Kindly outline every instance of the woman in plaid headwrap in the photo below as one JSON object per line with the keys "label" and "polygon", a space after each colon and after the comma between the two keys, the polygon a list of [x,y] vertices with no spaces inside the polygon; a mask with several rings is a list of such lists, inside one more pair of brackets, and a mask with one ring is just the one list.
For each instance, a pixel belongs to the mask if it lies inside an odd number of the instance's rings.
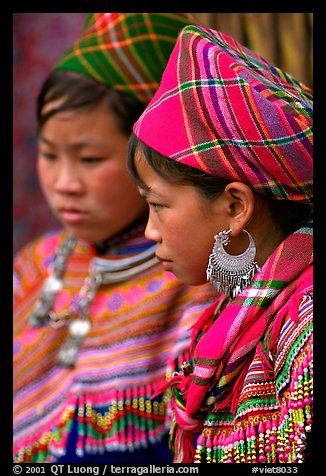
{"label": "woman in plaid headwrap", "polygon": [[206,285],[197,290],[184,285],[162,268],[154,252],[155,244],[143,236],[148,210],[128,172],[126,161],[127,143],[133,124],[155,92],[179,31],[189,21],[183,13],[96,13],[88,15],[83,35],[64,56],[45,82],[38,99],[38,171],[41,185],[50,206],[64,229],[46,234],[27,246],[14,258],[14,457],[16,462],[95,462],[139,464],[166,464],[172,460],[167,443],[167,417],[163,396],[150,400],[156,384],[164,377],[170,352],[181,361],[186,358],[189,341],[188,328],[214,298],[212,286]]}
{"label": "woman in plaid headwrap", "polygon": [[312,423],[312,377],[313,373],[312,324],[313,289],[312,284],[312,152],[312,91],[225,34],[201,27],[187,26],[182,30],[167,65],[158,91],[134,126],[129,146],[129,168],[151,210],[145,234],[157,243],[156,253],[165,268],[189,285],[201,285],[209,279],[217,290],[217,301],[206,310],[192,329],[192,358],[167,378],[160,391],[166,390],[174,416],[169,439],[176,463],[299,463],[307,461]]}

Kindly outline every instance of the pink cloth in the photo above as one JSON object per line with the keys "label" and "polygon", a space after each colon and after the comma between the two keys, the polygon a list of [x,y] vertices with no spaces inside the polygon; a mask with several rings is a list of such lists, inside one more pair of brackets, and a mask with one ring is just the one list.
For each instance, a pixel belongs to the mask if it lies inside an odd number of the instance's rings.
{"label": "pink cloth", "polygon": [[163,155],[183,164],[203,170],[210,174],[231,181],[240,181],[247,184],[259,192],[280,200],[292,200],[312,204],[312,159],[313,155],[312,108],[312,91],[225,34],[203,27],[187,26],[181,32],[163,75],[159,89],[133,128],[137,137],[149,146]]}

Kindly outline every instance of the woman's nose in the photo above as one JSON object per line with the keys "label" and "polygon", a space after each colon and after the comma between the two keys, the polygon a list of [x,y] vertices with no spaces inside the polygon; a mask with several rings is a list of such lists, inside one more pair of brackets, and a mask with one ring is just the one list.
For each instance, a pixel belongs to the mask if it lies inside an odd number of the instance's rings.
{"label": "woman's nose", "polygon": [[58,169],[56,178],[55,183],[55,188],[57,192],[64,193],[80,193],[82,190],[82,181],[77,172],[75,167],[71,164],[62,164]]}
{"label": "woman's nose", "polygon": [[157,243],[160,243],[161,241],[161,235],[157,229],[158,228],[154,227],[152,221],[150,217],[149,216],[148,221],[145,230],[145,235],[148,239],[153,241]]}

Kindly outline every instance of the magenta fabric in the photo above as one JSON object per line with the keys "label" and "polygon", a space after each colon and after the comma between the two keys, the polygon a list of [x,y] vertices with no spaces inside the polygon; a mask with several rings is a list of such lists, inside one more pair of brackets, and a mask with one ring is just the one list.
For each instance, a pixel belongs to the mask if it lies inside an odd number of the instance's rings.
{"label": "magenta fabric", "polygon": [[312,166],[313,150],[312,113],[313,103],[311,90],[225,34],[204,27],[187,26],[181,32],[163,75],[159,89],[146,109],[134,126],[134,132],[144,143],[166,156],[186,165],[194,167],[230,181],[240,181],[273,198],[298,201],[312,205]]}
{"label": "magenta fabric", "polygon": [[[186,375],[177,372],[165,386],[171,385],[173,393],[171,403],[177,426],[177,436],[175,446],[180,445],[185,458],[174,462],[190,463],[188,450],[194,452],[193,440],[196,432],[202,430],[207,413],[211,410],[223,412],[230,406],[232,414],[237,409],[239,393],[247,369],[257,345],[271,324],[278,329],[286,312],[291,312],[291,319],[296,319],[298,306],[304,294],[308,292],[312,293],[313,285],[313,232],[311,224],[307,225],[285,239],[264,264],[261,271],[256,274],[251,286],[244,290],[220,312],[217,318],[207,324],[207,319],[213,308],[207,308],[204,314],[193,327],[193,351],[194,367],[193,372]],[[260,348],[268,363],[269,353],[279,335],[276,331],[267,348]],[[209,403],[206,398],[212,394],[212,388],[214,397]],[[224,297],[219,296],[216,308]],[[194,453],[191,457],[193,462]]]}

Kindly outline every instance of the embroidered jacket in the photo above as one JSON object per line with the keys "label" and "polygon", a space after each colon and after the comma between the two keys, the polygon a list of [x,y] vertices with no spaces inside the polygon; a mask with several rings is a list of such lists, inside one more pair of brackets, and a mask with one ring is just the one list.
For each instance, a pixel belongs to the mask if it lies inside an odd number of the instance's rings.
{"label": "embroidered jacket", "polygon": [[[213,410],[205,420],[203,432],[197,438],[195,462],[238,463],[296,463],[305,462],[307,456],[306,452],[307,440],[312,427],[313,377],[313,344],[312,340],[313,324],[313,297],[311,293],[306,293],[299,304],[298,311],[298,319],[294,321],[289,313],[285,315],[277,342],[277,346],[274,352],[269,354],[269,368],[262,360],[261,352],[256,351],[247,371],[240,394],[238,406],[235,414],[229,411],[217,412]],[[263,344],[267,346],[266,340],[269,332],[267,331]]]}
{"label": "embroidered jacket", "polygon": [[[156,382],[163,378],[166,370],[166,361],[171,352],[181,361],[188,358],[186,351],[189,341],[188,329],[196,320],[206,306],[216,298],[216,294],[209,285],[198,288],[185,287],[171,273],[165,272],[159,264],[124,282],[102,286],[97,291],[90,308],[91,329],[81,346],[75,368],[69,368],[58,365],[58,349],[67,337],[67,326],[55,327],[49,325],[33,328],[28,325],[28,319],[39,297],[59,243],[64,237],[64,233],[48,233],[23,249],[14,261],[14,458],[16,462],[43,462],[54,461],[65,453],[72,427],[77,418],[77,439],[75,450],[82,457],[85,453],[98,454],[113,451],[135,450],[156,444],[166,432],[168,427],[165,404],[161,397],[150,401]],[[78,242],[68,260],[63,276],[63,287],[57,294],[53,308],[54,314],[66,313],[69,320],[77,296],[89,274],[89,266],[96,253],[95,248],[85,243]],[[123,258],[149,246],[149,242],[141,234],[126,241],[116,254],[112,252],[115,258]]]}

